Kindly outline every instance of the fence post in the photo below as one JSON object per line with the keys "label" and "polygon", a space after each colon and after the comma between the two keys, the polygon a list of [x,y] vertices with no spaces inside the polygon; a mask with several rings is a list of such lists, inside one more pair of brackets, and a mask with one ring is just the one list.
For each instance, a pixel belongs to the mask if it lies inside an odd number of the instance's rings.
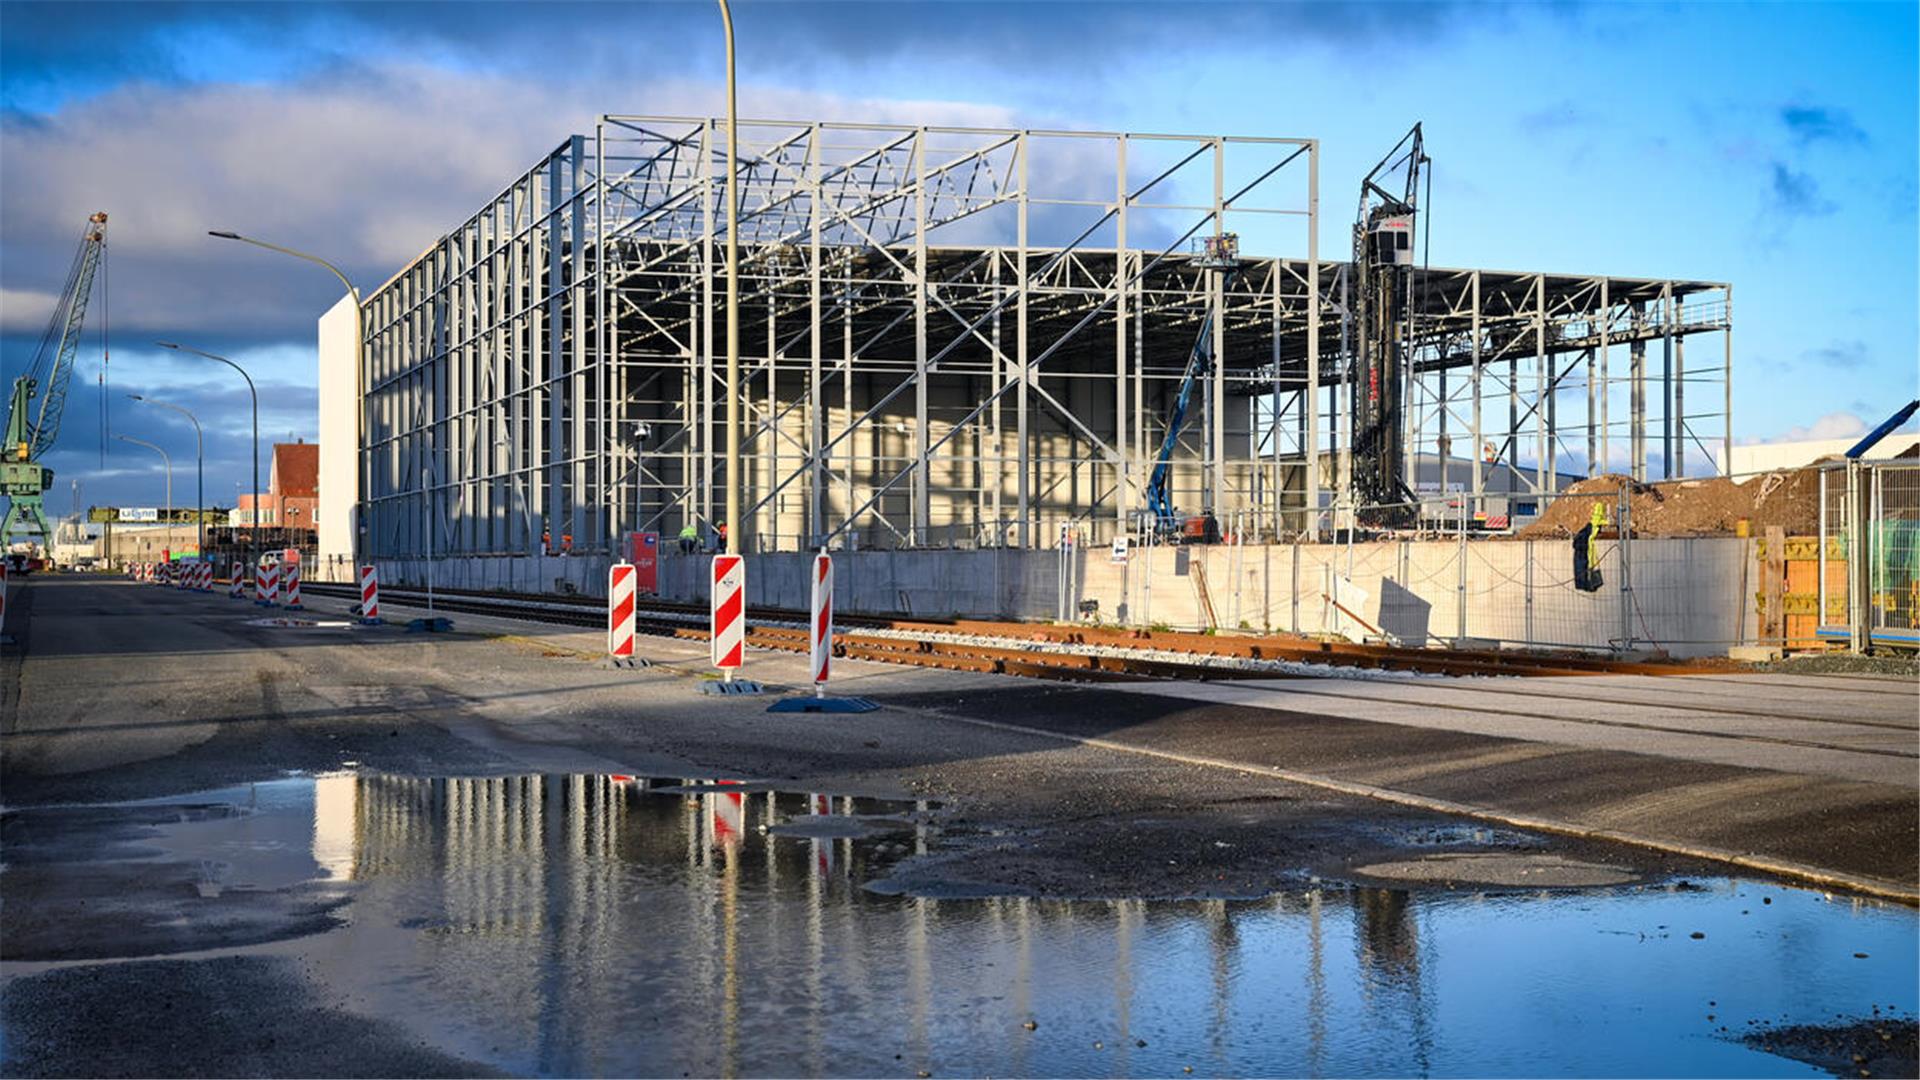
{"label": "fence post", "polygon": [[1534,602],[1534,541],[1529,539],[1523,542],[1524,570],[1524,602],[1523,606],[1524,620],[1523,635],[1530,645],[1535,641]]}
{"label": "fence post", "polygon": [[1462,495],[1459,506],[1457,557],[1457,624],[1456,647],[1463,645],[1468,635],[1467,595],[1468,581],[1467,575],[1466,536],[1467,496]]}
{"label": "fence post", "polygon": [[1827,470],[1821,469],[1817,475],[1818,497],[1819,501],[1817,543],[1817,612],[1814,624],[1817,645],[1821,628],[1827,621],[1827,548],[1828,526],[1827,501]]}
{"label": "fence post", "polygon": [[1848,616],[1851,652],[1863,652],[1869,643],[1865,627],[1867,593],[1870,586],[1869,568],[1870,559],[1863,543],[1862,496],[1860,489],[1861,462],[1851,458],[1847,465],[1847,494],[1845,522],[1849,563]]}
{"label": "fence post", "polygon": [[1290,600],[1291,612],[1291,628],[1294,633],[1300,633],[1299,610],[1299,602],[1301,546],[1297,540],[1292,546]]}
{"label": "fence post", "polygon": [[1617,516],[1620,585],[1619,648],[1624,651],[1630,649],[1633,643],[1632,624],[1633,591],[1631,561],[1630,485],[1623,485],[1619,498]]}
{"label": "fence post", "polygon": [[1872,629],[1886,627],[1886,606],[1882,601],[1888,587],[1886,572],[1888,560],[1884,485],[1885,469],[1869,465],[1868,472],[1871,477],[1871,507],[1867,522],[1871,547],[1869,588],[1867,609],[1869,613],[1868,646],[1872,647]]}

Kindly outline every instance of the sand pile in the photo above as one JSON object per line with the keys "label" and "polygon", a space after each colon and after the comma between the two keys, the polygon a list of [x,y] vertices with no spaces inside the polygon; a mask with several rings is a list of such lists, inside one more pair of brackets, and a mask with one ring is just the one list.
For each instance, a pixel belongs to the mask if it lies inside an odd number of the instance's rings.
{"label": "sand pile", "polygon": [[1673,537],[1733,534],[1739,520],[1748,519],[1753,535],[1762,535],[1767,527],[1778,525],[1789,535],[1816,535],[1819,521],[1819,477],[1816,469],[1801,469],[1768,473],[1739,482],[1717,477],[1642,485],[1619,473],[1579,480],[1549,505],[1539,519],[1516,533],[1525,538],[1568,537],[1589,521],[1594,502],[1604,504],[1609,522],[1615,517],[1619,491],[1629,489],[1631,523],[1636,536]]}

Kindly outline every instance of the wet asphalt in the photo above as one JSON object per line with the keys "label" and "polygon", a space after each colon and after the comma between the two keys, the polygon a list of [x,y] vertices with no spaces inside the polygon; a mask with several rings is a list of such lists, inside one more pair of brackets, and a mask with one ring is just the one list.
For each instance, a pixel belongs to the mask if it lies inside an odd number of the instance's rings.
{"label": "wet asphalt", "polygon": [[[1172,709],[1155,698],[938,672],[845,664],[844,688],[887,706],[866,716],[767,715],[765,699],[720,699],[695,693],[704,645],[659,640],[642,644],[659,666],[642,672],[605,669],[581,651],[579,637],[464,619],[454,635],[405,635],[400,629],[254,626],[264,612],[227,600],[105,580],[44,577],[13,593],[7,620],[18,643],[0,654],[0,844],[4,845],[5,1072],[23,1075],[445,1075],[495,1072],[495,1062],[435,1047],[433,1033],[349,1006],[280,946],[335,929],[352,909],[348,894],[318,886],[205,894],[205,866],[142,854],[156,826],[219,810],[192,802],[193,793],[300,773],[372,773],[429,778],[559,772],[763,779],[796,790],[939,800],[939,844],[889,867],[884,890],[905,896],[1181,900],[1261,897],[1289,889],[1351,885],[1454,892],[1505,883],[1517,864],[1533,888],[1665,883],[1726,873],[1715,864],[1624,845],[1511,829],[1262,777],[957,721],[1015,721],[1064,733],[1124,731],[1206,747],[1249,737],[1308,756],[1366,753],[1365,724],[1250,716],[1229,707]],[[1883,870],[1909,824],[1890,812],[1847,829],[1813,818],[1811,847]],[[1470,736],[1399,730],[1396,757],[1485,752]],[[1368,871],[1465,855],[1488,870],[1372,876]],[[754,656],[754,673],[773,684],[800,678],[798,658]],[[156,799],[162,811],[97,805]]]}

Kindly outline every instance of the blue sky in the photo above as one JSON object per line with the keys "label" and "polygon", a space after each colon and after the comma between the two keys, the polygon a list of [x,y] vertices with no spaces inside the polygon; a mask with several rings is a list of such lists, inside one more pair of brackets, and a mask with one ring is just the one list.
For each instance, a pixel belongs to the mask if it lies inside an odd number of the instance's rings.
{"label": "blue sky", "polygon": [[[1433,154],[1432,257],[1435,264],[1725,280],[1735,283],[1736,435],[1749,440],[1859,431],[1916,393],[1918,28],[1914,4],[767,4],[738,0],[742,110],[758,116],[864,116],[1022,126],[1316,137],[1322,140],[1322,251],[1342,251],[1358,176],[1417,119]],[[194,406],[208,429],[208,496],[226,503],[247,471],[245,395],[228,369],[151,349],[154,337],[182,340],[241,359],[263,385],[263,440],[314,433],[313,318],[335,298],[332,280],[313,268],[204,237],[205,228],[233,228],[326,253],[371,287],[561,139],[603,112],[701,113],[720,107],[717,16],[702,4],[0,4],[0,336],[9,378],[25,363],[87,212],[110,211],[113,430],[162,440],[190,459],[191,431],[176,417],[123,399],[132,390]],[[102,464],[97,399],[80,389],[63,432],[52,508],[65,510],[69,479],[82,480],[81,503],[156,501],[153,455],[115,443]],[[79,379],[96,385],[100,349],[89,345]]]}

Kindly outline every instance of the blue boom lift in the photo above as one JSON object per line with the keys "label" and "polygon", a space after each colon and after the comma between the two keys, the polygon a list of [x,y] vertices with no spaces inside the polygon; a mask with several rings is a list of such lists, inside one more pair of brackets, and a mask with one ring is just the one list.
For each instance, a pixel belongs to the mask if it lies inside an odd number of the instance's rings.
{"label": "blue boom lift", "polygon": [[[1212,339],[1215,317],[1210,311],[1204,319],[1186,365],[1180,388],[1167,422],[1167,428],[1146,487],[1145,496],[1155,532],[1162,537],[1178,537],[1184,532],[1184,521],[1173,507],[1170,488],[1172,457],[1185,424],[1194,391],[1212,371]],[[1232,282],[1239,269],[1237,235],[1229,233],[1207,238],[1204,250],[1192,264],[1224,275],[1223,288]]]}

